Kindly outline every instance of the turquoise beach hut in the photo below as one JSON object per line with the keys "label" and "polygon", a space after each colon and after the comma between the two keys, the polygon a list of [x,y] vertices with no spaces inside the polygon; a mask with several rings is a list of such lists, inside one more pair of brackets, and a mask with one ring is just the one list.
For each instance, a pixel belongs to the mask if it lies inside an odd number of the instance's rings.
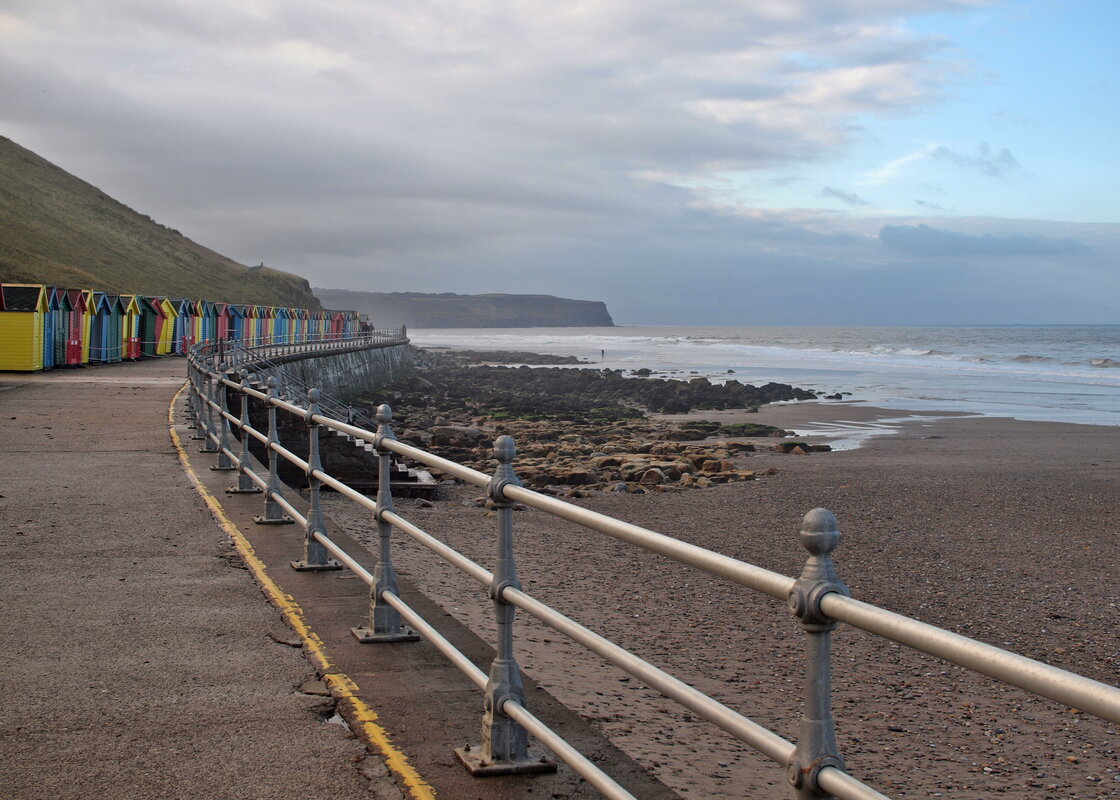
{"label": "turquoise beach hut", "polygon": [[110,326],[110,303],[105,292],[94,291],[91,295],[87,311],[90,316],[89,341],[89,363],[103,363],[107,360],[105,356],[108,345],[107,333]]}
{"label": "turquoise beach hut", "polygon": [[106,341],[103,352],[105,363],[116,363],[122,361],[123,355],[123,330],[125,311],[125,303],[120,295],[106,295],[106,301],[108,305],[108,315],[104,332]]}

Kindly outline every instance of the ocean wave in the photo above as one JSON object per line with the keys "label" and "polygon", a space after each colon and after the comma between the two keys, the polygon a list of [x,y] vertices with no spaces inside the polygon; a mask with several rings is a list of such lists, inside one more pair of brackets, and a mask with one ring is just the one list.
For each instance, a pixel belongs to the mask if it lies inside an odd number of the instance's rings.
{"label": "ocean wave", "polygon": [[1091,358],[1089,362],[1090,366],[1098,368],[1120,368],[1120,361],[1109,358]]}
{"label": "ocean wave", "polygon": [[1025,354],[1012,357],[1010,360],[1014,362],[1023,363],[1033,363],[1054,360],[1048,357],[1036,355]]}

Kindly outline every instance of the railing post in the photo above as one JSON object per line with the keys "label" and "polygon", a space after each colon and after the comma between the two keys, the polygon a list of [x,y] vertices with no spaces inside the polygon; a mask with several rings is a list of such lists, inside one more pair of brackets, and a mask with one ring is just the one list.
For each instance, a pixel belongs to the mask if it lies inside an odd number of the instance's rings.
{"label": "railing post", "polygon": [[258,493],[262,490],[251,480],[247,471],[250,463],[249,438],[247,431],[250,422],[249,415],[249,396],[247,392],[249,385],[248,379],[249,373],[247,369],[242,368],[239,373],[240,379],[240,400],[241,404],[240,421],[240,451],[238,467],[238,481],[236,486],[230,487],[225,491],[229,493]]}
{"label": "railing post", "polygon": [[218,463],[211,466],[211,470],[218,471],[233,471],[238,467],[229,456],[230,443],[229,438],[230,428],[228,418],[224,415],[228,414],[228,393],[227,388],[222,381],[228,369],[227,364],[223,363],[219,365],[219,378],[215,383],[216,389],[219,399],[219,424]]}
{"label": "railing post", "polygon": [[264,516],[254,516],[254,522],[258,524],[293,524],[294,520],[285,514],[274,498],[281,494],[281,485],[278,474],[278,453],[274,450],[273,445],[279,445],[277,419],[277,409],[273,402],[277,399],[276,378],[271,376],[267,379],[268,409],[269,427],[267,443],[269,466],[269,477],[264,499]]}
{"label": "railing post", "polygon": [[557,764],[529,751],[527,730],[502,711],[509,700],[525,706],[524,693],[520,670],[513,653],[515,607],[504,600],[503,593],[506,588],[520,589],[513,552],[512,503],[504,495],[505,486],[521,486],[513,470],[512,461],[516,452],[513,438],[503,434],[495,441],[494,452],[499,463],[489,485],[489,494],[498,517],[498,543],[496,564],[489,593],[494,605],[497,624],[497,646],[487,682],[482,729],[482,746],[476,751],[466,746],[456,750],[458,757],[474,775],[492,775],[554,771]]}
{"label": "railing post", "polygon": [[199,451],[205,453],[212,453],[217,452],[217,446],[215,442],[216,432],[213,419],[213,406],[215,402],[215,396],[213,375],[207,369],[206,376],[206,388],[205,417],[203,442],[200,446]]}
{"label": "railing post", "polygon": [[202,371],[196,364],[192,364],[191,371],[191,390],[189,394],[191,401],[192,427],[194,431],[191,438],[195,440],[201,440],[205,438],[204,430],[203,401],[201,382]]}
{"label": "railing post", "polygon": [[[391,451],[383,447],[383,441],[396,439],[391,427],[392,414],[390,406],[383,404],[378,407],[375,418],[378,423],[377,435],[373,443],[378,457],[378,483],[376,520],[379,537],[379,547],[369,599],[369,625],[351,628],[352,634],[362,643],[406,641],[414,641],[420,638],[410,627],[401,624],[399,612],[382,599],[382,594],[387,591],[399,596],[397,575],[391,556],[391,523],[385,519],[384,514],[395,511],[391,490]],[[353,411],[352,406],[347,412],[352,421]]]}
{"label": "railing post", "polygon": [[805,515],[800,533],[800,542],[810,554],[805,566],[789,595],[789,606],[806,633],[806,695],[796,748],[787,770],[787,777],[799,800],[811,800],[833,797],[819,786],[819,772],[825,767],[845,768],[836,740],[834,723],[831,711],[831,633],[839,624],[822,613],[820,603],[825,594],[834,592],[849,596],[849,591],[840,579],[830,554],[839,543],[841,536],[835,516],[828,509],[816,508]]}
{"label": "railing post", "polygon": [[195,417],[195,400],[194,396],[195,388],[195,371],[190,360],[188,358],[187,367],[187,375],[190,388],[186,396],[186,414],[189,421],[188,426],[193,428]]}
{"label": "railing post", "polygon": [[328,557],[327,548],[315,538],[317,533],[326,533],[326,524],[321,508],[321,481],[315,473],[322,471],[319,442],[321,426],[312,419],[321,412],[318,405],[320,393],[318,389],[312,388],[307,392],[308,406],[305,415],[309,432],[309,449],[307,473],[309,487],[310,503],[305,526],[304,559],[290,562],[293,569],[300,571],[314,571],[337,570],[342,568],[341,563]]}

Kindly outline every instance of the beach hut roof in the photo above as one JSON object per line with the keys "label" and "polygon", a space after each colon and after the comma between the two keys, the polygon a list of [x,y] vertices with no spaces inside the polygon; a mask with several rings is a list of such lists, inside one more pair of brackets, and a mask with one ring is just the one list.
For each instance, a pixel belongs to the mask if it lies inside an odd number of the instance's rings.
{"label": "beach hut roof", "polygon": [[6,284],[2,286],[3,298],[3,310],[13,312],[32,312],[37,311],[44,312],[48,310],[47,300],[44,286],[35,284]]}

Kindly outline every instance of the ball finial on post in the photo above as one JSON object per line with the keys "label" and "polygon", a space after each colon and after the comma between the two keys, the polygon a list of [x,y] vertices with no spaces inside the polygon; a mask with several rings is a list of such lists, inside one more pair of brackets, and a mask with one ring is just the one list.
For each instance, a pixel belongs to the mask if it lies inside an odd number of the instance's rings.
{"label": "ball finial on post", "polygon": [[510,435],[501,435],[495,441],[493,451],[496,459],[502,464],[511,464],[516,454],[516,448],[514,440]]}
{"label": "ball finial on post", "polygon": [[392,422],[393,416],[391,407],[387,404],[380,404],[377,408],[375,414],[375,420],[382,425],[386,425]]}
{"label": "ball finial on post", "polygon": [[826,508],[814,508],[804,516],[800,531],[800,541],[803,547],[813,556],[829,555],[840,542],[841,534],[836,516]]}

